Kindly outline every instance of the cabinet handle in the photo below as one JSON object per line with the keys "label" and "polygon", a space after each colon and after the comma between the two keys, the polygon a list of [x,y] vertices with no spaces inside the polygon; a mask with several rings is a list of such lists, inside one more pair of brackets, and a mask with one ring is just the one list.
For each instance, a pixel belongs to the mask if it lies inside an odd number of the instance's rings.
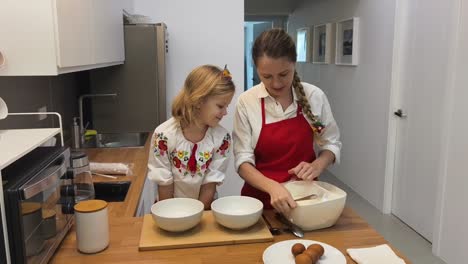
{"label": "cabinet handle", "polygon": [[61,177],[66,173],[67,167],[65,161],[65,159],[62,155],[57,161],[58,164],[54,164],[48,167],[41,172],[32,179],[31,182],[26,184],[22,189],[22,193],[23,199],[28,199],[41,192],[51,187],[56,185]]}

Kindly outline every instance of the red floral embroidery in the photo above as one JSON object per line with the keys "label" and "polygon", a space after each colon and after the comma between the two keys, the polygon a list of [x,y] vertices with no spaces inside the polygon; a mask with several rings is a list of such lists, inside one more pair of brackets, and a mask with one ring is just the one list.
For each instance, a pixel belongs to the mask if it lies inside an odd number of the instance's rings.
{"label": "red floral embroidery", "polygon": [[159,149],[163,151],[167,151],[167,145],[166,141],[162,140],[161,139],[158,143],[158,145]]}
{"label": "red floral embroidery", "polygon": [[211,157],[206,163],[206,169],[208,169],[210,164],[211,164],[212,160]]}
{"label": "red floral embroidery", "polygon": [[[172,163],[175,169],[177,169],[182,175],[184,177],[189,175],[193,177],[198,176],[203,177],[204,174],[208,167],[211,162],[212,157],[213,153],[209,151],[193,151],[193,149],[191,153],[187,152],[189,151],[173,149],[169,155],[170,155]],[[194,162],[190,170],[189,166],[189,160],[192,153],[197,154],[192,158],[194,158],[192,162]]]}
{"label": "red floral embroidery", "polygon": [[167,145],[167,141],[168,139],[162,132],[160,133],[155,134],[154,141],[154,154],[157,156],[164,156],[167,152],[168,148]]}
{"label": "red floral embroidery", "polygon": [[224,138],[222,144],[216,152],[221,153],[219,154],[225,157],[226,155],[226,151],[227,153],[231,143],[231,138],[228,132]]}
{"label": "red floral embroidery", "polygon": [[229,148],[229,142],[227,140],[223,140],[223,144],[221,145],[219,149],[221,150],[225,150]]}
{"label": "red floral embroidery", "polygon": [[177,157],[173,157],[172,162],[173,160],[173,164],[176,168],[180,168],[181,164],[181,162]]}

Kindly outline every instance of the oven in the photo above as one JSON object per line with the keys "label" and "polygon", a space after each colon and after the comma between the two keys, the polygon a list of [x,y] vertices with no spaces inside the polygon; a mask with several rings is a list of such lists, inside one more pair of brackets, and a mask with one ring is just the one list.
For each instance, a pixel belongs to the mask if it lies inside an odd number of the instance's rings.
{"label": "oven", "polygon": [[[7,167],[2,171],[6,220],[11,261],[13,263],[24,263],[28,264],[47,263],[50,259],[70,228],[73,222],[74,191],[72,186],[73,171],[70,167],[70,149],[61,147],[39,147]],[[0,256],[5,255],[0,252]]]}

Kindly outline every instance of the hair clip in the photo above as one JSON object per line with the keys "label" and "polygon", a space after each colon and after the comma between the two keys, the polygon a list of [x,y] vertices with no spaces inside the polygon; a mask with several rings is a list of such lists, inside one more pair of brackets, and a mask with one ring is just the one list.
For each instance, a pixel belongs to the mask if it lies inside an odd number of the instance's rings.
{"label": "hair clip", "polygon": [[230,72],[227,68],[227,64],[226,64],[223,71],[222,72],[222,77],[228,80],[232,80],[232,76]]}
{"label": "hair clip", "polygon": [[318,120],[316,121],[312,124],[312,130],[316,133],[321,134],[323,131],[325,127],[321,121]]}

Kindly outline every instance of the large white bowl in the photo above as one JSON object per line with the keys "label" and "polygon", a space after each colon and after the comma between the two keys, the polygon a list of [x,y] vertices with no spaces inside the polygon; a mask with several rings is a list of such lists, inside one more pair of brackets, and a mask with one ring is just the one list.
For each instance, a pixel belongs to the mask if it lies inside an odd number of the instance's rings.
{"label": "large white bowl", "polygon": [[291,221],[303,229],[307,231],[330,227],[336,223],[344,208],[347,194],[344,191],[333,185],[325,182],[317,181],[292,181],[284,184],[284,185],[291,193],[293,197],[298,193],[312,193],[315,195],[308,199],[297,201],[297,207],[291,211],[288,217]]}
{"label": "large white bowl", "polygon": [[196,199],[186,198],[172,198],[170,199],[162,200],[152,205],[151,210],[153,219],[160,228],[168,231],[179,232],[190,229],[197,225],[201,220],[204,208],[204,204]]}
{"label": "large white bowl", "polygon": [[262,213],[263,209],[263,204],[257,199],[251,197],[243,196],[226,196],[218,199],[212,202],[211,209],[216,220],[219,224],[228,228],[238,230],[247,228],[257,223]]}

